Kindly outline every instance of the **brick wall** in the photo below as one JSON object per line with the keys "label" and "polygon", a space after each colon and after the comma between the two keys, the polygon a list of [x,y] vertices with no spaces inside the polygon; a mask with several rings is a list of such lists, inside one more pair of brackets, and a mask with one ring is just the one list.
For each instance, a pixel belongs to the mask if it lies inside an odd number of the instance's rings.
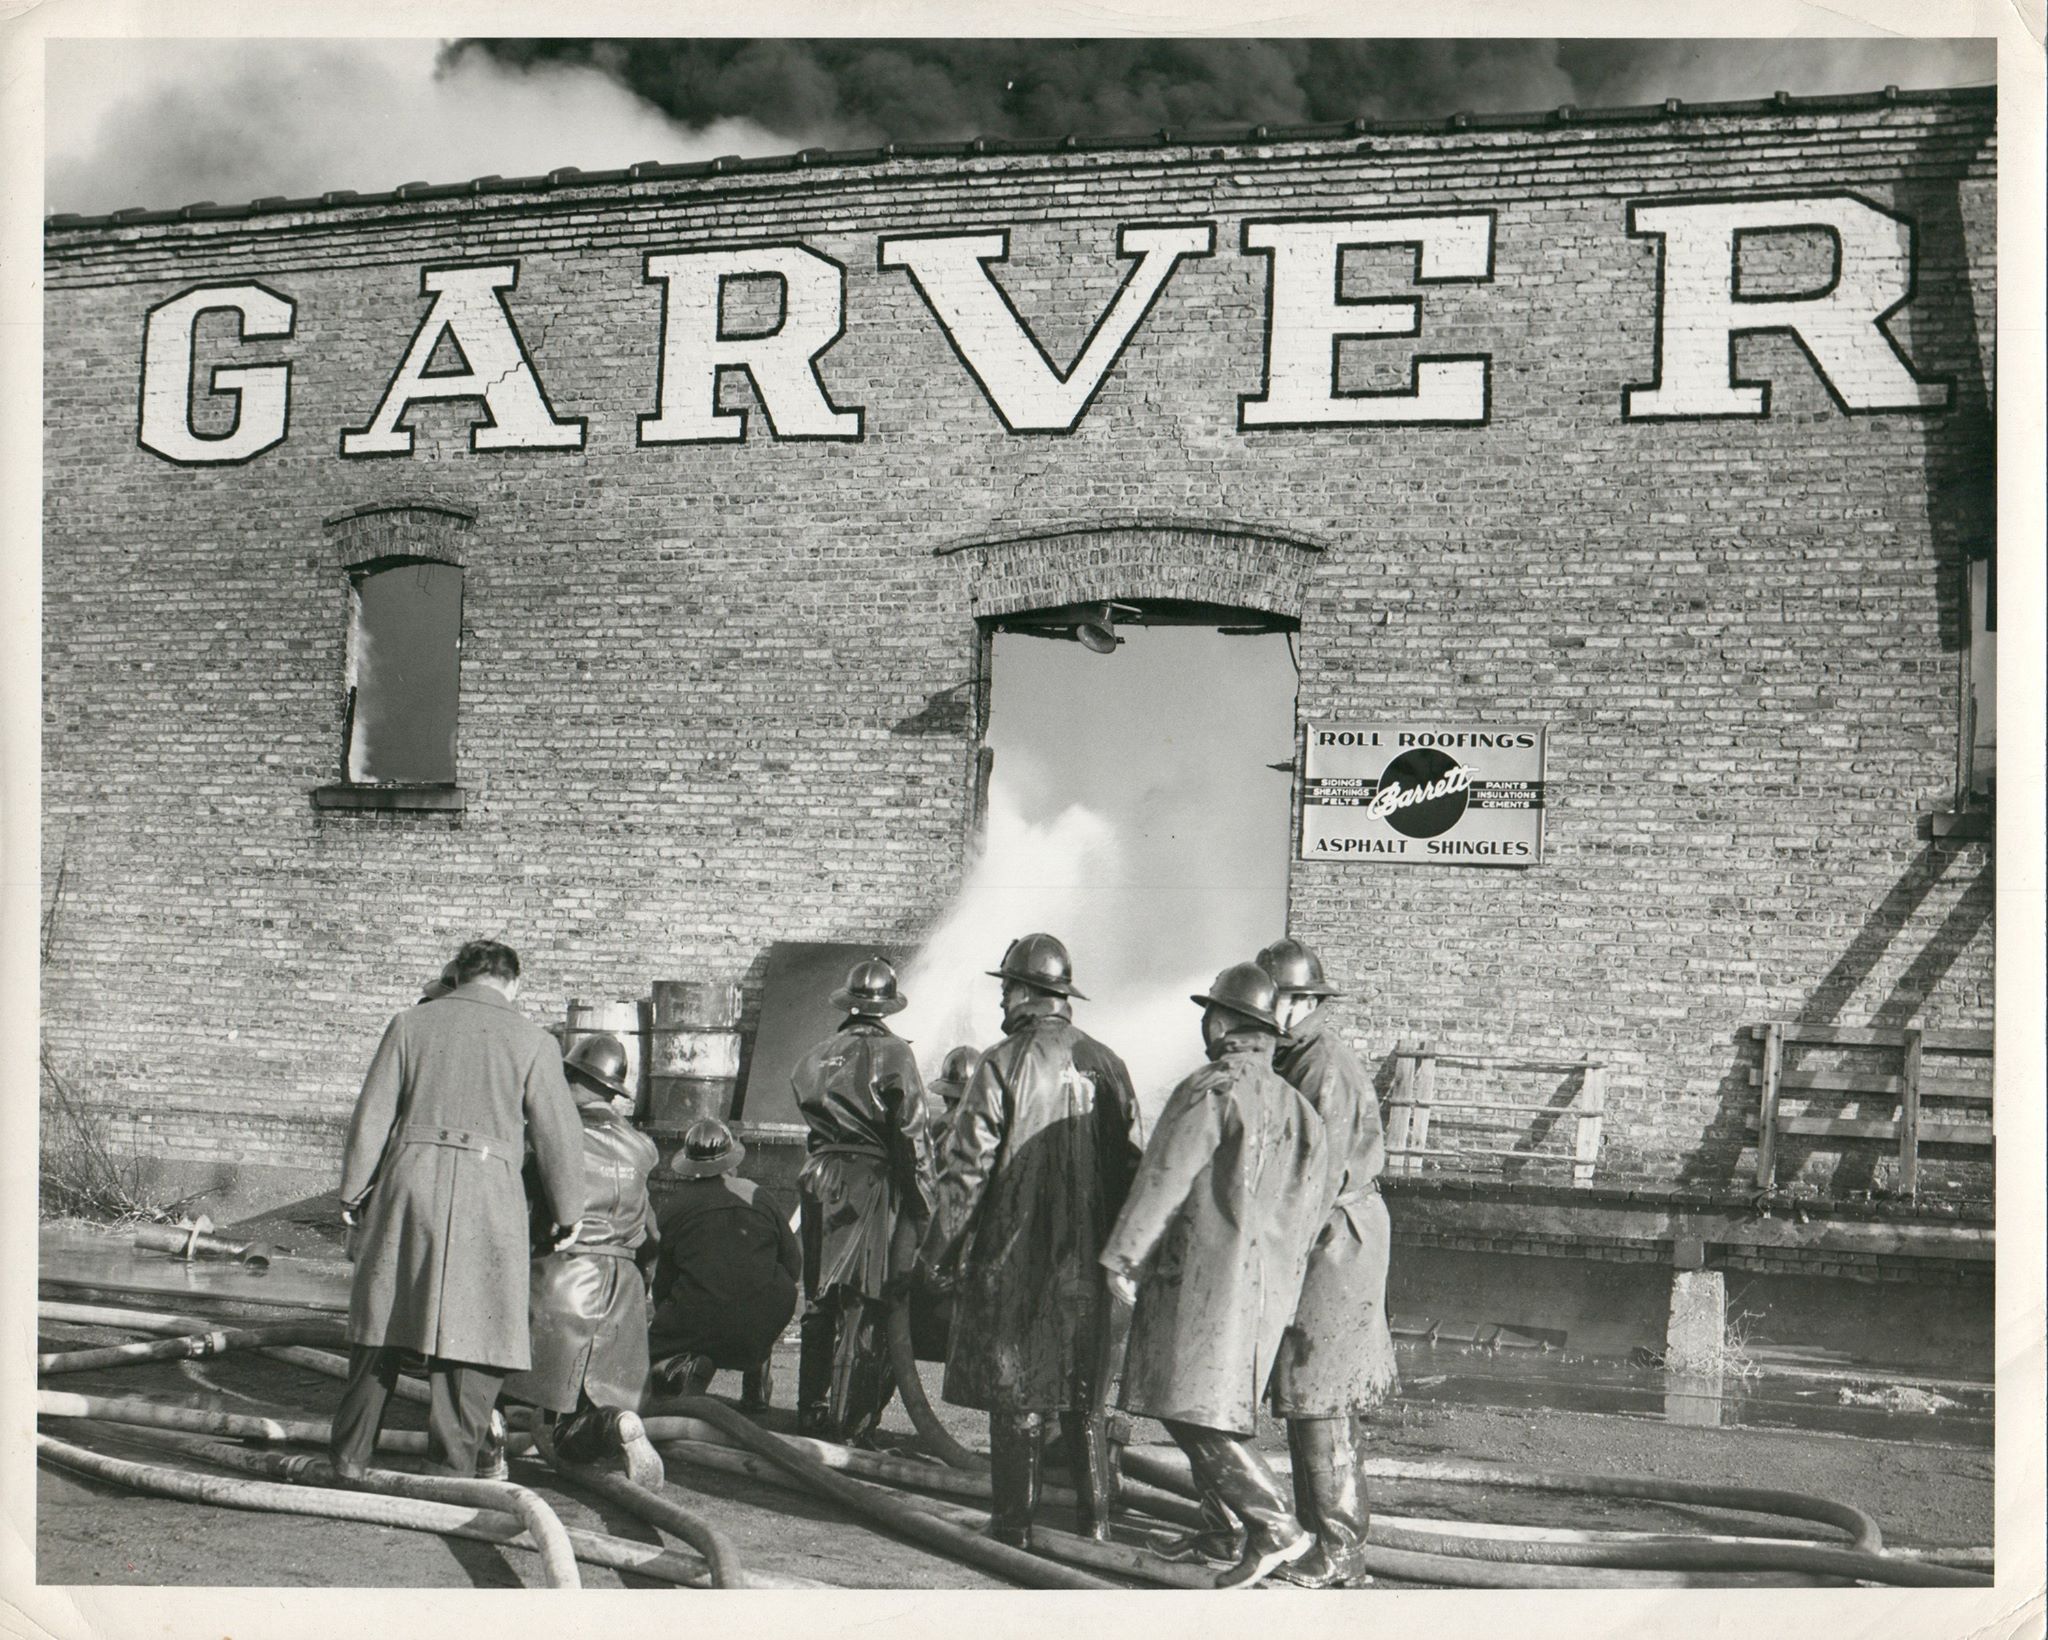
{"label": "brick wall", "polygon": [[[1550,728],[1546,860],[1527,872],[1296,863],[1291,921],[1356,992],[1349,1027],[1373,1061],[1401,1036],[1610,1062],[1603,1177],[1723,1181],[1739,1169],[1752,1097],[1736,1032],[1768,1018],[1984,1025],[1992,1012],[1990,861],[1981,845],[1931,851],[1915,821],[1951,800],[1956,756],[1959,563],[1988,540],[1993,148],[1990,100],[1905,100],[1894,106],[1224,148],[933,159],[171,224],[55,226],[47,237],[44,898],[58,900],[44,988],[45,1042],[78,1083],[171,1154],[326,1165],[379,1025],[472,932],[501,931],[527,954],[533,1011],[557,1018],[567,997],[643,995],[654,977],[740,977],[753,1012],[771,939],[915,941],[958,885],[972,825],[972,715],[930,709],[974,670],[979,616],[1084,597],[1189,597],[1299,617],[1302,717],[1503,719]],[[1789,336],[1740,340],[1737,375],[1772,385],[1767,420],[1625,421],[1623,387],[1652,379],[1657,242],[1627,232],[1631,200],[1850,191],[1915,223],[1916,291],[1889,326],[1916,371],[1955,380],[1945,413],[1846,415]],[[1346,348],[1342,387],[1398,388],[1410,351],[1491,355],[1491,414],[1484,426],[1240,431],[1236,405],[1261,385],[1268,260],[1237,251],[1243,219],[1395,210],[1494,211],[1492,281],[1411,287],[1414,253],[1390,247],[1352,257],[1359,290],[1424,298],[1424,338]],[[637,447],[637,418],[653,412],[662,302],[647,253],[795,240],[844,265],[847,329],[818,367],[833,404],[865,410],[859,442],[778,441],[757,414],[744,443]],[[319,813],[308,794],[339,776],[347,565],[404,517],[399,546],[463,564],[459,815]],[[1079,426],[1066,437],[1007,433],[902,270],[877,267],[878,235],[1007,226],[1004,285],[1054,361],[1072,359],[1129,266],[1114,257],[1118,224],[1167,218],[1216,222],[1215,255],[1183,261]],[[473,404],[418,407],[412,456],[343,460],[339,433],[366,425],[423,314],[423,264],[517,259],[508,304],[558,415],[589,418],[581,451],[472,453]],[[254,279],[296,303],[294,334],[235,347],[219,316],[200,324],[202,357],[293,364],[290,437],[243,466],[173,467],[136,445],[137,370],[145,310],[198,283]],[[1825,275],[1826,246],[1781,234],[1743,250],[1744,290],[1794,294]]]}

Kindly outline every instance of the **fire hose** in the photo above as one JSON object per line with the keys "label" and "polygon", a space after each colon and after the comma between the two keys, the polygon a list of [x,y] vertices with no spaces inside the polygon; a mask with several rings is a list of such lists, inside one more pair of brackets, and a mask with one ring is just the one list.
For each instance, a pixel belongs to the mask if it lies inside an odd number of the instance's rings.
{"label": "fire hose", "polygon": [[[38,1304],[39,1319],[105,1327],[177,1337],[191,1337],[193,1327],[205,1324],[199,1316],[169,1312],[156,1312],[45,1300]],[[346,1379],[350,1372],[346,1358],[318,1349],[283,1343],[256,1345],[264,1355],[294,1364],[331,1378]],[[431,1390],[416,1379],[400,1376],[392,1387],[395,1398],[426,1404],[431,1400]],[[336,1321],[334,1337],[319,1340],[326,1343],[342,1343],[341,1324]],[[258,1332],[260,1328],[224,1329],[230,1332]],[[126,1356],[107,1365],[121,1364],[138,1357]]]}
{"label": "fire hose", "polygon": [[[1520,1538],[1472,1537],[1391,1528],[1375,1533],[1363,1555],[1380,1558],[1386,1576],[1402,1577],[1394,1557],[1413,1555],[1558,1567],[1562,1576],[1584,1569],[1756,1572],[1792,1572],[1913,1586],[1986,1585],[1990,1580],[1977,1573],[1884,1557],[1880,1529],[1867,1513],[1833,1500],[1787,1491],[1657,1479],[1478,1465],[1373,1461],[1364,1466],[1371,1478],[1426,1480],[1654,1500],[1819,1522],[1849,1533],[1850,1547],[1706,1543],[1667,1544],[1535,1544]],[[891,1361],[909,1415],[925,1448],[955,1468],[986,1468],[987,1458],[964,1447],[940,1423],[922,1391],[910,1338],[907,1303],[892,1305],[888,1324]],[[1186,1467],[1127,1449],[1122,1463],[1127,1474],[1190,1500],[1195,1495]]]}
{"label": "fire hose", "polygon": [[[433,1502],[461,1504],[514,1514],[523,1521],[541,1552],[550,1587],[576,1587],[577,1576],[563,1527],[551,1509],[531,1490],[511,1483],[449,1477],[408,1475],[380,1469],[366,1472],[355,1484],[359,1490]],[[330,1427],[324,1422],[280,1420],[158,1405],[141,1401],[37,1391],[37,1416],[231,1435],[277,1442],[292,1441],[325,1445]],[[302,1459],[303,1474],[332,1473],[323,1460]],[[380,1436],[378,1447],[385,1448],[388,1437]],[[426,1437],[416,1436],[421,1451]]]}
{"label": "fire hose", "polygon": [[[782,1437],[791,1447],[808,1453],[827,1467],[863,1478],[954,1498],[989,1501],[993,1491],[987,1473],[972,1473],[800,1437]],[[677,1450],[686,1460],[753,1475],[764,1460],[748,1458],[719,1428],[695,1418],[676,1416],[651,1416],[644,1420],[649,1438],[665,1448]],[[1163,1522],[1194,1526],[1203,1523],[1198,1507],[1183,1497],[1136,1483],[1126,1483],[1122,1504]],[[1041,1501],[1056,1507],[1073,1507],[1077,1497],[1070,1488],[1047,1484],[1041,1489]],[[726,1461],[745,1458],[747,1466]]]}
{"label": "fire hose", "polygon": [[[1849,1533],[1850,1549],[1785,1540],[1570,1534],[1534,1536],[1526,1530],[1376,1518],[1366,1569],[1397,1578],[1506,1587],[1577,1586],[1637,1574],[1704,1572],[1780,1573],[1923,1586],[1986,1585],[1986,1576],[1882,1554],[1879,1528],[1863,1511],[1826,1499],[1776,1490],[1466,1464],[1380,1460],[1365,1466],[1375,1478],[1459,1483],[1649,1499],[1818,1521]],[[831,1474],[830,1468],[860,1469],[880,1479],[962,1495],[986,1496],[986,1459],[944,1431],[924,1394],[910,1345],[907,1305],[891,1306],[888,1342],[907,1409],[924,1442],[955,1466],[949,1485],[924,1466],[852,1452],[835,1464],[823,1454],[824,1443],[781,1443],[704,1397],[683,1404],[706,1416],[696,1420],[654,1420],[649,1434],[662,1439],[665,1423],[699,1424],[689,1432],[749,1446],[734,1424],[776,1450],[753,1446],[754,1454],[852,1508],[887,1518],[894,1503],[917,1515],[919,1504]],[[288,1323],[166,1338],[162,1346],[117,1346],[43,1356],[58,1371],[254,1346],[329,1372],[346,1371],[339,1359],[273,1342],[287,1334],[334,1342],[332,1324]],[[111,1418],[159,1428],[215,1431],[264,1440],[325,1441],[325,1424],[202,1412],[139,1402],[38,1392],[46,1416]],[[1149,1478],[1165,1491],[1128,1499],[1160,1517],[1184,1519],[1193,1492],[1184,1468],[1159,1455],[1131,1452],[1125,1462],[1134,1479]],[[618,1478],[569,1466],[570,1477],[628,1488],[638,1496],[612,1498],[689,1541],[713,1529],[668,1501]],[[45,1303],[45,1317],[166,1332],[193,1325],[197,1318]],[[1138,1577],[1149,1573],[1103,1557],[1092,1540],[1075,1539],[1081,1559]],[[425,1439],[396,1432],[378,1444],[388,1450],[420,1450]],[[976,1536],[970,1558],[1017,1553]],[[953,1524],[924,1507],[924,1526]],[[932,1543],[928,1532],[904,1524],[904,1534]],[[1499,1568],[1471,1566],[1472,1561],[1509,1563]],[[1008,1564],[989,1568],[1011,1574],[1024,1569]],[[1056,1487],[1046,1501],[1066,1499]]]}
{"label": "fire hose", "polygon": [[[307,1485],[239,1481],[112,1457],[38,1433],[38,1453],[53,1464],[154,1495],[218,1505],[347,1520],[417,1530],[530,1549],[528,1529],[520,1520],[495,1510]],[[704,1587],[709,1579],[695,1560],[668,1550],[603,1533],[571,1528],[567,1535],[578,1558],[594,1565],[678,1584]],[[152,1441],[169,1441],[216,1466],[262,1475],[287,1475],[287,1466],[307,1460],[148,1431],[124,1431]]]}
{"label": "fire hose", "polygon": [[536,1431],[536,1444],[543,1457],[563,1476],[689,1544],[705,1558],[713,1588],[743,1588],[747,1581],[737,1552],[728,1537],[710,1521],[630,1479],[560,1457],[547,1431]]}
{"label": "fire hose", "polygon": [[[1728,1574],[1701,1576],[1682,1570],[1599,1569],[1583,1572],[1493,1565],[1451,1555],[1388,1552],[1381,1562],[1381,1575],[1412,1581],[1472,1587],[1726,1587],[1736,1579]],[[1214,1589],[1216,1571],[1166,1560],[1137,1547],[1095,1540],[1033,1524],[1036,1552],[1125,1577],[1172,1587]],[[726,1443],[720,1429],[690,1418],[656,1418],[649,1421],[649,1435],[677,1460],[794,1488],[798,1483],[764,1460]],[[817,1442],[807,1442],[829,1466],[961,1497],[988,1497],[986,1479]],[[940,1498],[903,1499],[913,1507],[968,1529],[980,1527],[986,1517]],[[1816,1581],[1812,1576],[1764,1572],[1739,1579],[1744,1586],[1804,1586]],[[1047,1488],[1042,1499],[1052,1504],[1072,1500],[1062,1489]],[[1175,1499],[1187,1517],[1195,1517],[1193,1505]]]}
{"label": "fire hose", "polygon": [[[1852,1546],[1740,1543],[1533,1544],[1525,1538],[1480,1537],[1372,1528],[1359,1562],[1376,1575],[1411,1578],[1400,1566],[1417,1555],[1511,1563],[1533,1578],[1533,1565],[1556,1567],[1543,1582],[1499,1582],[1482,1586],[1566,1586],[1585,1569],[1671,1569],[1708,1572],[1785,1572],[1902,1586],[1990,1586],[1992,1579],[1980,1573],[1885,1555],[1876,1523],[1859,1509],[1811,1495],[1768,1489],[1484,1465],[1374,1461],[1364,1465],[1369,1477],[1461,1482],[1588,1495],[1640,1498],[1822,1522],[1851,1533]],[[1184,1469],[1152,1455],[1126,1452],[1126,1467],[1169,1490],[1191,1489]]]}
{"label": "fire hose", "polygon": [[888,1306],[887,1341],[891,1368],[907,1412],[925,1448],[941,1462],[955,1469],[988,1471],[989,1457],[963,1445],[944,1428],[925,1395],[913,1346],[909,1302],[906,1298],[896,1300]]}
{"label": "fire hose", "polygon": [[38,1375],[61,1374],[154,1360],[207,1358],[233,1349],[343,1343],[343,1331],[339,1323],[284,1322],[251,1328],[221,1329],[195,1333],[185,1332],[144,1342],[128,1343],[38,1354]]}
{"label": "fire hose", "polygon": [[764,1458],[803,1483],[810,1491],[882,1523],[897,1534],[983,1568],[1028,1588],[1107,1589],[1118,1585],[1007,1546],[920,1511],[894,1492],[832,1472],[809,1453],[761,1429],[723,1403],[705,1396],[691,1396],[671,1403],[688,1415],[713,1426],[745,1450]]}

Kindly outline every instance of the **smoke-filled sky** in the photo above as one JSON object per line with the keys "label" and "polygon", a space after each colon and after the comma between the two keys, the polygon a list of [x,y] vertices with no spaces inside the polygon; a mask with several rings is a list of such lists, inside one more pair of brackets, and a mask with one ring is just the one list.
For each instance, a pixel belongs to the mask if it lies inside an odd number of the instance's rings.
{"label": "smoke-filled sky", "polygon": [[399,185],[739,154],[989,135],[1146,134],[1166,125],[1284,123],[1652,102],[1669,97],[1704,100],[1988,82],[1994,75],[1993,42],[1861,37],[1787,40],[1251,39],[430,40],[64,39],[47,44],[46,210],[84,213]]}

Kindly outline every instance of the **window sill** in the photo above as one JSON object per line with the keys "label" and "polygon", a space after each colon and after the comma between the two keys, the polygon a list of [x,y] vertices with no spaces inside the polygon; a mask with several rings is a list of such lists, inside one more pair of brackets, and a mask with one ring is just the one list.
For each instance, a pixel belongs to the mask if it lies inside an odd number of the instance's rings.
{"label": "window sill", "polygon": [[335,784],[315,788],[310,795],[317,810],[340,811],[430,812],[462,813],[466,807],[466,794],[460,786],[452,784],[385,786]]}

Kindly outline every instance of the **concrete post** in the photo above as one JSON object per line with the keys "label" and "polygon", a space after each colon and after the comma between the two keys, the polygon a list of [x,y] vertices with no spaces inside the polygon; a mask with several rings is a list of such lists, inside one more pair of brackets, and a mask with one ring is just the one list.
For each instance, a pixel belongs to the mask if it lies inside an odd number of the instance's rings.
{"label": "concrete post", "polygon": [[1667,1371],[1689,1373],[1719,1373],[1725,1349],[1726,1297],[1724,1276],[1720,1270],[1691,1269],[1674,1271],[1665,1349]]}

